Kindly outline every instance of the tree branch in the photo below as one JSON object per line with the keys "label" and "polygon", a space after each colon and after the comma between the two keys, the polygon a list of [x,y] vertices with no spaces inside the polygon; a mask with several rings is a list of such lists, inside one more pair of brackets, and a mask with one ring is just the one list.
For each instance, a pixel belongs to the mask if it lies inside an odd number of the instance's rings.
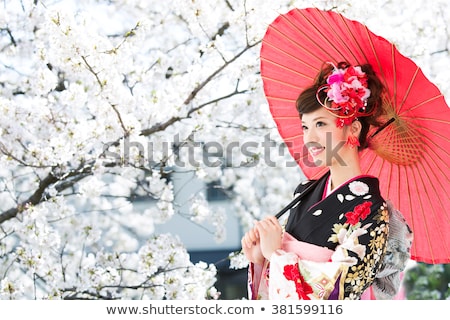
{"label": "tree branch", "polygon": [[37,189],[30,197],[15,207],[9,209],[0,214],[0,224],[6,221],[15,217],[19,213],[23,211],[26,206],[31,205],[35,205],[39,203],[47,187],[54,183],[58,181],[58,178],[51,173],[50,173],[42,180],[41,180]]}
{"label": "tree branch", "polygon": [[38,187],[32,195],[24,201],[20,203],[15,207],[9,209],[0,214],[0,224],[17,216],[17,214],[23,211],[27,206],[40,204],[39,203],[43,200],[46,189],[53,184],[57,183],[59,181],[63,181],[62,183],[56,186],[57,191],[61,191],[66,189],[74,185],[74,184],[87,176],[92,174],[92,166],[85,166],[80,169],[72,171],[64,175],[62,178],[57,176],[53,171],[48,174],[43,180],[41,180]]}
{"label": "tree branch", "polygon": [[261,42],[259,41],[251,45],[247,45],[244,49],[231,59],[224,64],[209,76],[201,83],[195,88],[184,102],[185,103],[182,104],[187,105],[195,98],[199,91],[205,87],[215,76],[224,70],[227,66],[231,64],[246,52]]}
{"label": "tree branch", "polygon": [[[148,136],[156,132],[163,131],[168,127],[181,120],[189,117],[193,112],[197,111],[206,106],[210,104],[230,97],[235,94],[245,93],[245,91],[239,92],[236,86],[236,90],[232,93],[228,95],[211,101],[191,109],[185,117],[181,117],[177,116],[173,117],[162,123],[156,124],[150,128],[141,130],[140,136]],[[247,51],[260,43],[260,41],[253,44],[248,45],[240,52],[234,57],[228,61],[215,71],[209,76],[193,90],[185,100],[182,104],[186,105],[190,104],[197,95],[214,77],[225,69],[229,65],[239,58],[243,54]]]}

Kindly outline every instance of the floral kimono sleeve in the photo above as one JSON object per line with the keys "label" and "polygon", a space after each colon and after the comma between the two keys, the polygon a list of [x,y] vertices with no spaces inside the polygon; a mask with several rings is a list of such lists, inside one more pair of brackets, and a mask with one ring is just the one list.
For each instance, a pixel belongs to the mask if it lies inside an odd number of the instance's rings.
{"label": "floral kimono sleeve", "polygon": [[370,210],[372,203],[367,201],[355,207],[353,211],[346,214],[347,222],[342,224],[336,223],[333,230],[330,240],[338,242],[338,244],[328,260],[314,261],[302,258],[302,252],[295,252],[281,249],[274,252],[267,267],[267,279],[268,299],[359,299],[361,295],[373,282],[383,259],[388,229],[388,215],[384,204],[374,211]]}
{"label": "floral kimono sleeve", "polygon": [[[296,252],[296,254],[292,254],[295,258],[303,261],[319,262],[330,261],[333,251],[327,248],[318,246],[297,240],[287,232],[284,231],[282,241],[282,249],[277,251],[279,253]],[[270,264],[268,260],[265,260],[263,265],[256,265],[251,262],[248,271],[248,285],[249,299],[269,299],[269,283],[273,282],[269,280]],[[273,265],[277,265],[275,261]]]}
{"label": "floral kimono sleeve", "polygon": [[334,262],[317,262],[298,259],[298,256],[294,253],[281,250],[277,250],[272,256],[270,260],[269,277],[270,281],[269,288],[269,299],[296,300],[301,299],[305,300],[316,299],[327,299],[330,294],[333,290],[340,273],[341,267],[340,263]]}

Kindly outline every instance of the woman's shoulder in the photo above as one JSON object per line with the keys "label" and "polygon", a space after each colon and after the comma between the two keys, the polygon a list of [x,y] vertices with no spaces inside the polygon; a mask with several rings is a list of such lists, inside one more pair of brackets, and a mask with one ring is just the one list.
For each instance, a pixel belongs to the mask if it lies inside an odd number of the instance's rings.
{"label": "woman's shoulder", "polygon": [[339,187],[348,190],[352,194],[358,196],[363,196],[369,194],[373,196],[380,195],[380,187],[379,180],[377,177],[369,175],[361,175],[351,179]]}
{"label": "woman's shoulder", "polygon": [[322,176],[317,179],[306,179],[300,182],[296,188],[294,192],[294,195],[302,192],[312,185],[313,184],[315,185],[314,189],[318,189],[323,188],[329,176],[329,171]]}
{"label": "woman's shoulder", "polygon": [[355,205],[364,203],[369,202],[373,205],[373,208],[385,206],[385,200],[381,193],[379,185],[379,181],[377,177],[366,175],[360,175],[362,176],[355,177],[349,180],[338,187],[329,195],[333,195],[332,198],[338,199],[340,203],[347,203],[350,205]]}
{"label": "woman's shoulder", "polygon": [[297,194],[302,192],[307,188],[313,183],[317,180],[305,180],[301,182],[300,182],[296,188],[294,192],[294,194]]}

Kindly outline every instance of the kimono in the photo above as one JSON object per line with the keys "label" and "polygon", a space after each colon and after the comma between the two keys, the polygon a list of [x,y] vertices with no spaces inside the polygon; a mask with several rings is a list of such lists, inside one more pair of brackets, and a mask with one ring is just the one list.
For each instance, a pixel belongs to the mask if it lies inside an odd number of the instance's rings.
{"label": "kimono", "polygon": [[[297,206],[291,209],[284,228],[282,247],[261,265],[249,264],[248,289],[249,299],[361,299],[362,294],[373,284],[381,268],[386,251],[389,226],[389,216],[386,202],[380,193],[378,178],[366,175],[358,176],[335,188],[332,192],[328,191],[329,173],[322,177],[314,189],[304,196]],[[312,182],[308,181],[298,186],[295,193],[300,193]]]}

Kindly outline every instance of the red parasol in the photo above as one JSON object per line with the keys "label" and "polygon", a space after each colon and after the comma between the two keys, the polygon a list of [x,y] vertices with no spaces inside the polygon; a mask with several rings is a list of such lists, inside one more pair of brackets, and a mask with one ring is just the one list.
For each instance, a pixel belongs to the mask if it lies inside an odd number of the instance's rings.
{"label": "red parasol", "polygon": [[291,154],[309,179],[316,179],[328,169],[314,167],[303,144],[301,124],[295,105],[298,94],[312,83],[324,62],[337,63],[344,60],[354,65],[370,63],[388,90],[383,102],[387,112],[385,123],[392,122],[373,137],[369,147],[361,152],[361,164],[364,172],[379,177],[382,194],[402,212],[414,233],[414,239],[411,256],[416,261],[435,264],[450,263],[450,233],[449,162],[450,141],[448,137],[450,118],[450,110],[438,88],[428,80],[420,69],[413,61],[399,53],[393,44],[374,34],[364,25],[331,11],[310,8],[306,9],[294,9],[278,17],[269,26],[263,40],[261,50],[261,72],[265,92],[273,118]]}

